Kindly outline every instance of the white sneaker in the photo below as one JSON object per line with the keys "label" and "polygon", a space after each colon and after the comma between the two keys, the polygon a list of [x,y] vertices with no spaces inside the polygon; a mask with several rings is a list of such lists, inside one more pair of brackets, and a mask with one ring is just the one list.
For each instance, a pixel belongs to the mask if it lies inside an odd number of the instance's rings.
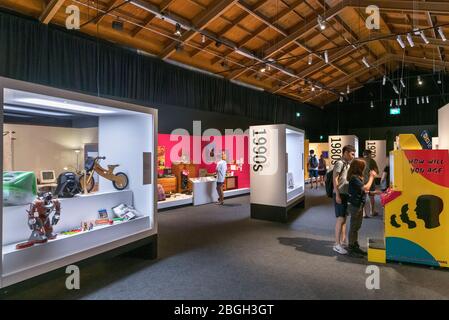
{"label": "white sneaker", "polygon": [[349,252],[340,245],[334,245],[333,248],[334,251],[340,254],[345,255]]}

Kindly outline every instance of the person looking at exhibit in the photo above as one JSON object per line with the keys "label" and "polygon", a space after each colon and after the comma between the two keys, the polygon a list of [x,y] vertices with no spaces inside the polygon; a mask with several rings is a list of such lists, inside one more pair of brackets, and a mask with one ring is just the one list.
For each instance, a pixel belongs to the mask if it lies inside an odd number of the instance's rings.
{"label": "person looking at exhibit", "polygon": [[308,153],[310,153],[308,163],[308,167],[309,175],[310,179],[311,189],[313,189],[313,183],[315,180],[316,188],[317,190],[318,188],[318,172],[319,162],[317,158],[316,157],[314,150],[313,149]]}
{"label": "person looking at exhibit", "polygon": [[347,173],[351,162],[355,156],[355,147],[351,145],[345,145],[342,150],[342,158],[336,162],[333,169],[333,197],[336,219],[337,217],[335,228],[335,245],[333,246],[333,250],[340,254],[346,254],[349,252],[342,246],[346,241],[346,223],[348,199],[348,188]]}
{"label": "person looking at exhibit", "polygon": [[[364,150],[363,154],[363,158],[366,164],[363,174],[365,184],[367,183],[370,177],[370,172],[374,170],[376,173],[376,175],[379,174],[379,171],[377,163],[372,157],[372,153],[371,150]],[[367,214],[367,212],[366,207],[364,210],[363,217],[366,218],[377,216],[378,214],[375,210],[375,199],[374,195],[376,190],[375,183],[372,183],[369,195],[370,201],[370,215]]]}
{"label": "person looking at exhibit", "polygon": [[222,155],[216,165],[216,170],[217,184],[216,188],[218,195],[218,204],[223,205],[224,203],[224,191],[223,191],[226,174],[227,168],[226,156],[224,152],[222,152]]}
{"label": "person looking at exhibit", "polygon": [[326,165],[325,159],[323,153],[321,153],[319,161],[318,169],[319,181],[320,185],[324,186],[325,185],[325,181],[326,171],[327,170]]}
{"label": "person looking at exhibit", "polygon": [[389,157],[387,157],[387,161],[386,162],[387,164],[384,169],[381,177],[380,188],[381,186],[381,191],[385,192],[389,187],[390,185],[390,170],[389,161]]}
{"label": "person looking at exhibit", "polygon": [[350,216],[350,223],[348,247],[349,254],[355,256],[366,255],[365,251],[361,250],[358,241],[358,233],[361,227],[363,219],[363,209],[366,199],[366,193],[370,192],[372,184],[374,183],[374,179],[377,174],[377,172],[373,170],[369,171],[369,176],[368,180],[364,185],[364,172],[366,168],[366,161],[362,159],[354,159],[351,163],[347,173],[348,189],[348,213]]}

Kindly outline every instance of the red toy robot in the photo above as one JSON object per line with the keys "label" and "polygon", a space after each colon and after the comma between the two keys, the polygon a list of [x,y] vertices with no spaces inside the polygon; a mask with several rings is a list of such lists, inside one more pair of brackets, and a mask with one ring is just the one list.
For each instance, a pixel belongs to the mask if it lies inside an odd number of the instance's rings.
{"label": "red toy robot", "polygon": [[[28,224],[32,232],[30,237],[27,242],[16,245],[17,249],[29,247],[37,243],[43,243],[56,238],[56,234],[53,233],[53,226],[59,222],[60,218],[60,204],[59,200],[53,198],[52,192],[47,192],[33,201],[30,205],[30,210],[28,211]],[[50,217],[53,212],[54,214],[50,223]]]}

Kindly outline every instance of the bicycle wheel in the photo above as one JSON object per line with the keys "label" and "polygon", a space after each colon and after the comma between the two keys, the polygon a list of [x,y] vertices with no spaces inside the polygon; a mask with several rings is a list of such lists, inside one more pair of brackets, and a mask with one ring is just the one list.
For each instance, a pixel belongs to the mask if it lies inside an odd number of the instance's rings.
{"label": "bicycle wheel", "polygon": [[[87,191],[88,193],[92,191],[95,185],[95,182],[93,176],[92,176],[90,180],[90,181],[87,182]],[[84,174],[79,177],[79,181],[81,186],[81,189],[84,193],[84,187],[85,183],[84,182],[85,176]]]}
{"label": "bicycle wheel", "polygon": [[121,178],[122,182],[118,182],[114,181],[112,182],[114,187],[118,190],[124,190],[128,185],[129,181],[128,177],[125,173],[121,172],[119,172],[115,174],[115,176]]}

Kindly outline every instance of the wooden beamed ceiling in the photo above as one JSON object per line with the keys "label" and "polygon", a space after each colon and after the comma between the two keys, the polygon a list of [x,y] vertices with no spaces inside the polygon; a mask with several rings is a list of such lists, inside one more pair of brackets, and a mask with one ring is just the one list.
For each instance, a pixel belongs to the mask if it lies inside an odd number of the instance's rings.
{"label": "wooden beamed ceiling", "polygon": [[[263,88],[267,91],[321,107],[337,99],[349,86],[352,90],[358,88],[371,79],[395,70],[404,63],[420,68],[446,70],[449,66],[446,53],[449,49],[449,41],[443,41],[437,29],[441,25],[444,33],[449,37],[449,0],[416,1],[404,0],[88,0],[1,0],[0,6],[36,17],[43,23],[65,24],[67,6],[76,5],[80,8],[82,32],[144,51],[164,59],[170,59],[218,74],[229,80],[236,80]],[[380,30],[368,30],[364,24],[367,18],[366,7],[374,4],[380,8]],[[423,29],[429,44],[424,43],[420,35],[410,32],[415,28]],[[406,47],[402,49],[396,40],[396,34],[401,34]],[[113,21],[122,21],[123,30],[112,29]],[[408,31],[416,45],[411,48],[405,36]],[[326,28],[321,30],[318,20],[319,15],[325,22]],[[372,67],[367,68],[362,61],[364,57]],[[329,60],[325,61],[325,49]],[[174,34],[178,27],[180,35]]]}

